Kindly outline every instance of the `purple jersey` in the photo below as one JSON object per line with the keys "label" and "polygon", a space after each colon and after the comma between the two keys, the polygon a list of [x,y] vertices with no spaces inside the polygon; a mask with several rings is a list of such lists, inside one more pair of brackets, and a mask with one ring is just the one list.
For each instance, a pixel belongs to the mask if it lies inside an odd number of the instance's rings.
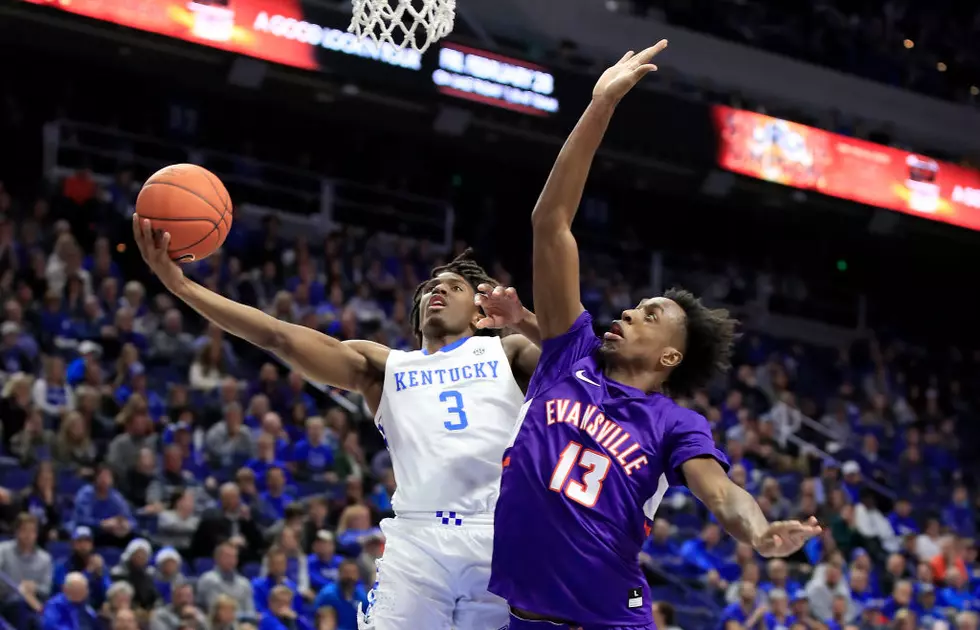
{"label": "purple jersey", "polygon": [[604,377],[595,356],[602,342],[592,331],[592,318],[584,311],[564,335],[545,341],[511,448],[505,452],[501,490],[495,513],[495,532],[490,591],[506,599],[512,607],[584,625],[649,625],[651,597],[637,559],[648,527],[669,485],[682,483],[678,468],[687,460],[701,456],[713,457],[727,467],[727,459],[715,446],[706,419],[659,394],[647,394]]}

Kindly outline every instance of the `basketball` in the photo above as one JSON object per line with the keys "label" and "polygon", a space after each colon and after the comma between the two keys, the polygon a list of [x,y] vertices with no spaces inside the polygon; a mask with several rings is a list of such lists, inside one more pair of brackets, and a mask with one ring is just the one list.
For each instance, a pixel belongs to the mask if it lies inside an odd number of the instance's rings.
{"label": "basketball", "polygon": [[229,194],[220,179],[208,170],[192,164],[177,164],[162,168],[145,181],[136,201],[136,212],[140,218],[150,220],[153,230],[172,234],[168,252],[174,261],[184,263],[204,259],[221,247],[230,230],[232,223],[232,206]]}

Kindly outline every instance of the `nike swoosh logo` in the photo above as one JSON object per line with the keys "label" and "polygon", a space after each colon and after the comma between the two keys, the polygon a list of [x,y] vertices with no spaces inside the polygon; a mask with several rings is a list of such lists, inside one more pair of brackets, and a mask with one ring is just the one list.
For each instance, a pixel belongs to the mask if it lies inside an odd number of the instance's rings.
{"label": "nike swoosh logo", "polygon": [[596,387],[601,387],[601,385],[591,380],[586,376],[584,370],[580,370],[575,373],[575,377],[587,383]]}

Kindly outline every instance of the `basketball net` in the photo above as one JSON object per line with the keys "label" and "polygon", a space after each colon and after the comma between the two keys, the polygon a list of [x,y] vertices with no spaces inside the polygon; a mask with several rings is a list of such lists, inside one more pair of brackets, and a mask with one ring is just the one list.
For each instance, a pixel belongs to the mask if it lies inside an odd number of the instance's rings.
{"label": "basketball net", "polygon": [[348,31],[354,33],[359,38],[369,38],[380,45],[389,44],[399,49],[412,48],[423,53],[431,44],[449,34],[454,26],[456,0],[353,0],[353,15]]}

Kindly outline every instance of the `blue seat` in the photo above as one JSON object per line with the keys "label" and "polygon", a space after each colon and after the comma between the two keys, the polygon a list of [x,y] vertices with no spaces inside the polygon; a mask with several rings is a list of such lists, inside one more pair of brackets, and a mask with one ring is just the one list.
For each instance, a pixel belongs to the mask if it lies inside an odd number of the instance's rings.
{"label": "blue seat", "polygon": [[114,547],[101,547],[97,549],[97,553],[102,556],[105,566],[110,569],[118,564],[121,558],[122,553],[122,549]]}
{"label": "blue seat", "polygon": [[210,558],[198,558],[193,561],[193,570],[195,575],[200,575],[210,570],[214,567],[214,561]]}
{"label": "blue seat", "polygon": [[156,533],[158,529],[158,519],[157,515],[139,515],[136,517],[139,530],[147,534],[152,535]]}
{"label": "blue seat", "polygon": [[12,492],[19,492],[31,484],[34,476],[34,470],[21,468],[12,468],[3,471],[0,475],[0,486],[4,487]]}
{"label": "blue seat", "polygon": [[258,577],[261,571],[261,565],[258,563],[249,563],[242,566],[240,570],[242,575],[250,580]]}
{"label": "blue seat", "polygon": [[46,549],[51,556],[54,563],[60,562],[69,556],[72,552],[71,543],[67,541],[51,541],[47,544]]}

